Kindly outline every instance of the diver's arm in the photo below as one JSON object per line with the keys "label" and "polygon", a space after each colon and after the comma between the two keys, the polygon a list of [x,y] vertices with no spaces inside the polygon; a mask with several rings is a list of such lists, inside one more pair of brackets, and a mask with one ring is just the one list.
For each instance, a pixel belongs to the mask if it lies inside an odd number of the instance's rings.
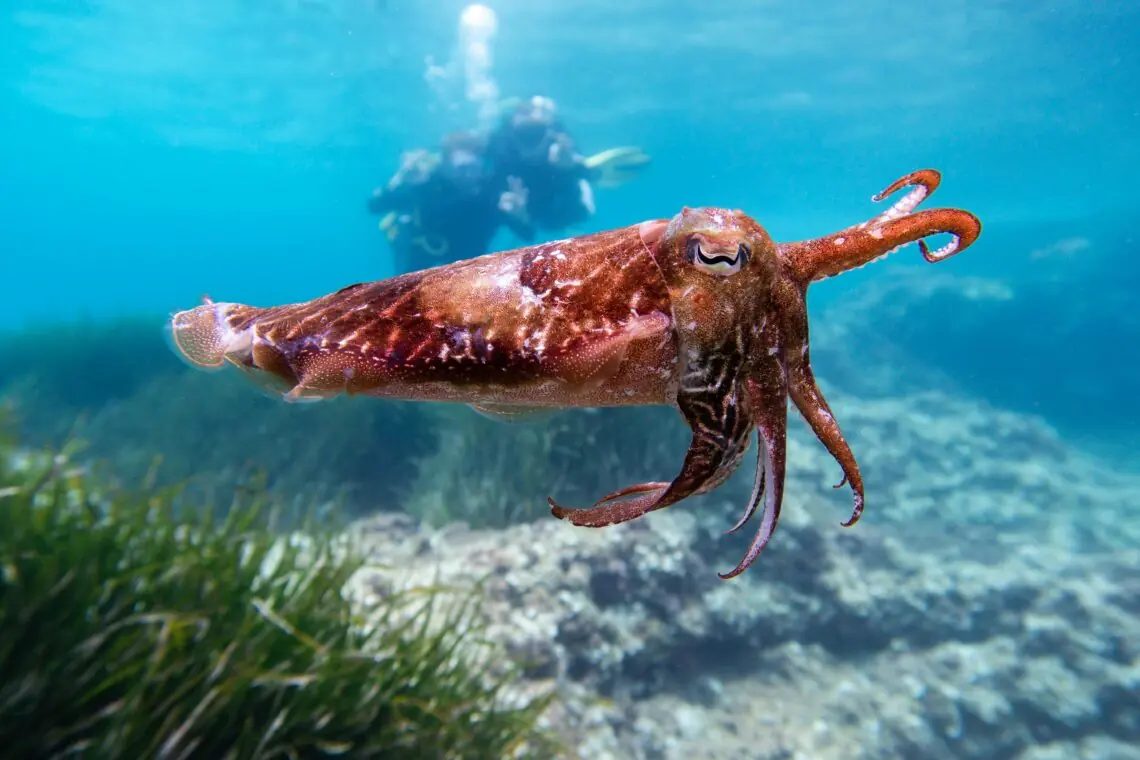
{"label": "diver's arm", "polygon": [[503,223],[518,237],[525,242],[533,240],[536,234],[536,229],[530,220],[527,210],[527,202],[528,190],[519,178],[512,176],[507,178],[509,189],[500,194],[498,201],[498,210]]}
{"label": "diver's arm", "polygon": [[406,152],[402,157],[400,167],[384,186],[375,189],[368,201],[367,208],[371,214],[383,214],[393,211],[408,211],[413,207],[417,200],[424,192],[424,187],[433,181],[439,160],[438,155],[422,149]]}
{"label": "diver's arm", "polygon": [[587,178],[581,178],[578,180],[579,198],[579,206],[585,213],[586,218],[592,217],[596,212],[593,187]]}

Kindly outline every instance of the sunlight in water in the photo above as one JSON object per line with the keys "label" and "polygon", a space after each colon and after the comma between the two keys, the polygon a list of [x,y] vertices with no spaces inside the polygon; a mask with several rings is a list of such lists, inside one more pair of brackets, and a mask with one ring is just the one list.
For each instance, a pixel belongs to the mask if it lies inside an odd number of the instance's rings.
{"label": "sunlight in water", "polygon": [[456,45],[449,60],[442,65],[436,64],[433,57],[428,56],[425,79],[449,111],[459,110],[463,104],[456,94],[462,92],[462,99],[476,107],[475,119],[478,126],[489,127],[498,113],[499,88],[492,74],[494,59],[492,42],[498,30],[498,22],[495,12],[486,5],[472,4],[465,7],[459,17]]}

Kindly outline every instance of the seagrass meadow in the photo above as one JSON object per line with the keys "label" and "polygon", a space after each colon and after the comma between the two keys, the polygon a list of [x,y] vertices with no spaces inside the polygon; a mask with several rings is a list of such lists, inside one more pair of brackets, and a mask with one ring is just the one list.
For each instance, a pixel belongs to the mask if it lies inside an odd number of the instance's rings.
{"label": "seagrass meadow", "polygon": [[332,529],[337,521],[305,519],[290,502],[292,532],[281,527],[282,506],[254,478],[217,507],[190,496],[183,488],[142,481],[128,489],[82,458],[74,445],[58,449],[22,446],[5,415],[0,450],[0,745],[4,759],[89,758],[422,758],[555,757],[559,746],[536,723],[552,695],[520,700],[503,697],[511,669],[486,667],[504,658],[482,643],[472,590],[426,586],[387,596],[363,609],[345,592],[364,559]]}

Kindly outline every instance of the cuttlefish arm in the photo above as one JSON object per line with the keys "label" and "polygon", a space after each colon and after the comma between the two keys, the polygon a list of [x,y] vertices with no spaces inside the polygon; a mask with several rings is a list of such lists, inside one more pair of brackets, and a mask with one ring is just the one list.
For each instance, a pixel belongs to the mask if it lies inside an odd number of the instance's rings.
{"label": "cuttlefish arm", "polygon": [[841,467],[844,477],[834,488],[849,484],[852,490],[854,503],[851,517],[841,525],[852,527],[859,519],[864,509],[864,485],[857,461],[815,378],[810,360],[809,328],[805,289],[784,281],[777,290],[776,297],[780,303],[788,345],[786,352],[788,383],[788,394],[815,435]]}
{"label": "cuttlefish arm", "polygon": [[[559,505],[552,497],[548,499],[553,515],[582,527],[602,527],[629,521],[692,496],[710,491],[722,484],[738,467],[747,448],[753,426],[741,374],[741,356],[727,352],[715,354],[685,374],[678,394],[677,405],[694,433],[680,472],[671,482],[648,482],[627,487],[608,495],[589,508],[573,509]],[[726,378],[730,381],[717,383],[718,378]]]}
{"label": "cuttlefish arm", "polygon": [[763,501],[762,521],[744,558],[729,574],[720,574],[724,580],[738,575],[749,567],[771,539],[780,516],[786,471],[787,401],[791,398],[815,434],[841,466],[845,477],[836,487],[849,483],[853,491],[855,504],[851,518],[842,525],[849,527],[857,521],[863,510],[864,496],[863,481],[856,460],[815,380],[810,364],[808,345],[808,323],[803,291],[790,282],[774,283],[773,296],[782,326],[775,350],[755,356],[752,375],[747,384],[749,402],[758,432],[759,445],[757,467],[753,490],[744,513],[728,533],[736,532],[751,520]]}
{"label": "cuttlefish arm", "polygon": [[[779,253],[793,278],[805,287],[810,283],[862,267],[908,244],[917,242],[924,257],[929,262],[938,262],[966,249],[976,241],[981,231],[981,223],[972,213],[958,209],[935,209],[916,212],[917,206],[937,188],[942,177],[936,170],[924,169],[899,179],[872,198],[877,202],[906,187],[913,189],[883,213],[869,220],[824,237],[779,245]],[[931,251],[923,238],[945,233],[953,236],[949,242],[936,250]]]}
{"label": "cuttlefish arm", "polygon": [[[854,502],[852,514],[843,525],[849,527],[859,521],[864,505],[864,486],[857,462],[814,376],[810,361],[806,292],[809,283],[864,266],[916,241],[923,256],[930,263],[942,261],[972,245],[980,235],[981,223],[972,213],[957,209],[936,209],[916,212],[917,207],[937,189],[942,177],[936,170],[924,169],[899,178],[871,199],[877,202],[905,188],[911,188],[902,198],[876,217],[821,238],[778,245],[778,253],[790,276],[775,286],[774,297],[779,304],[788,346],[786,351],[789,395],[817,437],[841,466],[843,478],[836,487],[850,484]],[[932,252],[924,239],[935,234],[951,234],[951,241]]]}
{"label": "cuttlefish arm", "polygon": [[763,500],[764,505],[760,525],[745,555],[731,572],[718,574],[723,580],[738,576],[751,565],[770,540],[776,528],[780,514],[784,490],[786,462],[788,377],[782,350],[762,353],[754,358],[751,376],[746,381],[747,396],[752,417],[758,432],[757,465],[753,488],[744,515],[729,532],[734,532],[750,520]]}

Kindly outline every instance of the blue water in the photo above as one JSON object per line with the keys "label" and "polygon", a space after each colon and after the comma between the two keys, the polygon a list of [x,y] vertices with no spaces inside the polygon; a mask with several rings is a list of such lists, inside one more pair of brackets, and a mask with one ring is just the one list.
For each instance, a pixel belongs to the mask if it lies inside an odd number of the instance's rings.
{"label": "blue water", "polygon": [[[1074,230],[1094,230],[1101,214],[1134,212],[1137,198],[1126,179],[1140,166],[1138,8],[1134,3],[952,1],[931,7],[885,2],[715,2],[702,12],[678,12],[671,4],[552,3],[506,0],[495,4],[500,24],[493,72],[503,94],[542,92],[555,98],[585,149],[638,144],[656,159],[645,180],[601,195],[593,229],[674,213],[681,204],[742,206],[782,239],[817,235],[871,215],[870,195],[897,176],[928,164],[945,173],[938,203],[967,206],[984,220],[987,234],[977,249],[947,265],[962,273],[1003,269],[1003,231],[1015,224],[1071,223]],[[399,150],[433,143],[445,129],[423,77],[425,56],[447,57],[461,2],[174,2],[146,11],[129,2],[12,2],[4,4],[0,80],[0,233],[6,326],[75,315],[100,316],[137,308],[180,309],[201,296],[265,303],[313,296],[351,281],[389,274],[384,246],[362,205],[368,193],[394,170]],[[819,287],[819,300],[876,275],[868,270]]]}
{"label": "blue water", "polygon": [[[705,4],[635,0],[490,0],[499,22],[490,73],[503,96],[541,94],[553,97],[585,154],[616,145],[637,145],[654,158],[640,178],[620,188],[597,191],[598,214],[565,234],[580,234],[672,215],[683,206],[720,205],[744,209],[780,240],[817,237],[881,212],[869,197],[897,177],[926,166],[942,171],[943,185],[925,205],[965,207],[983,220],[983,236],[970,250],[934,268],[922,263],[915,248],[812,287],[812,311],[840,320],[844,306],[901,271],[918,268],[963,282],[975,277],[1010,289],[1008,305],[975,304],[968,295],[906,306],[920,315],[912,333],[897,336],[911,354],[954,379],[966,395],[1044,418],[1076,446],[1130,468],[1140,447],[1140,321],[1134,313],[1140,286],[1140,193],[1140,3],[1123,0],[949,0],[905,4],[890,0],[712,0]],[[157,337],[165,314],[197,305],[201,297],[263,305],[303,300],[397,271],[364,201],[396,169],[401,151],[435,145],[444,133],[470,123],[472,107],[459,93],[443,97],[425,81],[426,57],[441,62],[453,55],[462,2],[418,0],[88,0],[6,0],[0,20],[0,334],[74,321],[92,325],[135,314],[153,318]],[[880,317],[852,311],[850,319],[873,325]],[[504,231],[496,248],[520,244]]]}

